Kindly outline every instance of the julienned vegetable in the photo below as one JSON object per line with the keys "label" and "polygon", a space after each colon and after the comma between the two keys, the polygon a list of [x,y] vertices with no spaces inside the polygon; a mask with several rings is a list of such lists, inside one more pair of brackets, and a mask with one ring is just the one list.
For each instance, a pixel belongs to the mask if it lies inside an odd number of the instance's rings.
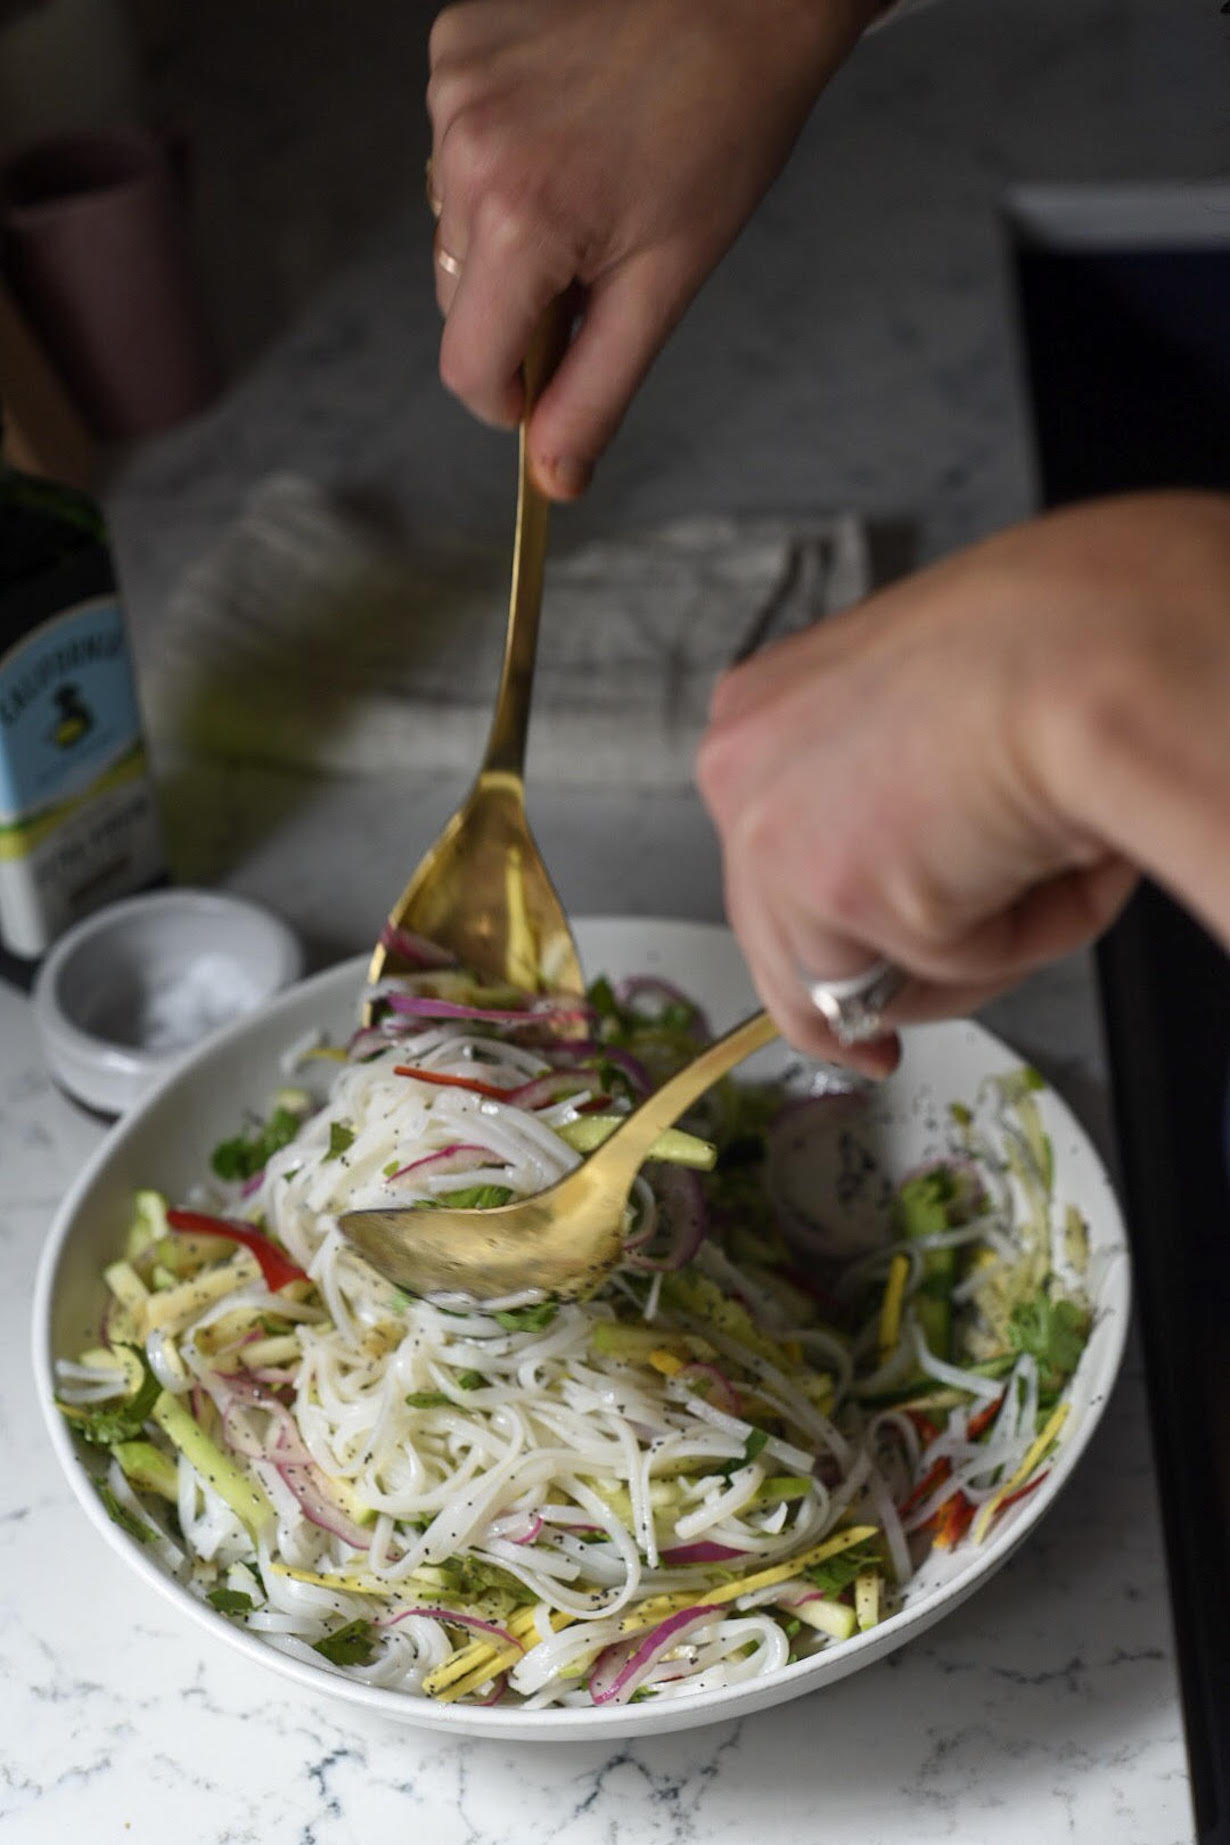
{"label": "julienned vegetable", "polygon": [[294,1094],[295,1133],[285,1136],[287,1101],[224,1147],[190,1209],[141,1192],[123,1258],[109,1267],[106,1340],[62,1369],[62,1408],[93,1456],[111,1454],[101,1493],[109,1512],[164,1568],[271,1645],[332,1670],[442,1701],[594,1705],[692,1694],[760,1675],[873,1627],[893,1611],[922,1551],[980,1540],[1048,1471],[1088,1326],[1087,1306],[1055,1279],[1051,1159],[1030,1077],[1014,1078],[954,1112],[950,1152],[902,1180],[860,1252],[802,1262],[772,1210],[778,1096],[728,1084],[661,1142],[633,1192],[621,1269],[583,1306],[523,1296],[485,1306],[409,1300],[378,1280],[341,1241],[337,1213],[375,1203],[489,1207],[548,1185],[612,1130],[633,1099],[694,1050],[705,1021],[683,994],[659,981],[596,985],[588,1008],[528,1000],[421,957],[426,969],[376,991],[376,1023],[357,1032],[323,1102]]}

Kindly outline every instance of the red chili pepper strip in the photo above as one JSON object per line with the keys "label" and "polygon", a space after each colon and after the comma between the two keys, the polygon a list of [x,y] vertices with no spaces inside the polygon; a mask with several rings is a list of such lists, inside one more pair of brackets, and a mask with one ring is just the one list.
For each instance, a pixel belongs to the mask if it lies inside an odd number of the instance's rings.
{"label": "red chili pepper strip", "polygon": [[925,1500],[933,1490],[949,1477],[951,1470],[951,1461],[946,1457],[942,1457],[916,1485],[897,1509],[901,1516],[906,1516]]}
{"label": "red chili pepper strip", "polygon": [[929,1446],[938,1436],[940,1432],[939,1425],[924,1412],[916,1409],[907,1409],[905,1413],[913,1424],[924,1446]]}
{"label": "red chili pepper strip", "polygon": [[964,1537],[974,1519],[975,1507],[962,1492],[957,1492],[942,1504],[936,1513],[934,1541],[939,1548],[951,1549]]}
{"label": "red chili pepper strip", "polygon": [[992,1524],[1010,1507],[1026,1497],[1037,1489],[1048,1476],[1050,1470],[1048,1469],[1006,1497],[997,1507]]}
{"label": "red chili pepper strip", "polygon": [[416,1067],[399,1065],[394,1067],[395,1074],[442,1086],[461,1088],[491,1099],[507,1100],[509,1090],[470,1078],[427,1070]]}
{"label": "red chili pepper strip", "polygon": [[274,1293],[295,1281],[310,1280],[305,1271],[291,1260],[266,1236],[250,1225],[191,1210],[170,1209],[167,1214],[168,1225],[173,1230],[191,1234],[224,1238],[248,1249],[258,1263],[267,1286]]}
{"label": "red chili pepper strip", "polygon": [[968,1435],[970,1439],[979,1439],[989,1428],[997,1415],[1004,1401],[1004,1394],[1001,1395],[986,1405],[971,1418],[968,1425]]}

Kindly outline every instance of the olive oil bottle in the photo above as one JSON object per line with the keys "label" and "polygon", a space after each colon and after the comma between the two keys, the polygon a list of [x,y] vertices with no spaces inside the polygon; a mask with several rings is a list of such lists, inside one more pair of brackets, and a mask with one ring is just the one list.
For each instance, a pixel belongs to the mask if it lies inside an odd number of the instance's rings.
{"label": "olive oil bottle", "polygon": [[36,961],[70,924],[104,903],[159,882],[165,874],[160,826],[146,758],[132,667],[103,519],[95,501],[74,489],[22,472],[0,460],[0,945],[8,974],[32,973]]}

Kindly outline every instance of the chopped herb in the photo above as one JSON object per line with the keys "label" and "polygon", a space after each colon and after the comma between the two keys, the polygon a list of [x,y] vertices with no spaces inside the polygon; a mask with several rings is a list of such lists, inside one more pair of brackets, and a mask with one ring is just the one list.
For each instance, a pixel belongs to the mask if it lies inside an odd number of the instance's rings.
{"label": "chopped herb", "polygon": [[969,1107],[962,1103],[954,1101],[949,1106],[950,1116],[956,1124],[964,1128],[970,1127],[973,1122],[973,1114]]}
{"label": "chopped herb", "polygon": [[362,1619],[356,1619],[314,1643],[312,1648],[331,1663],[339,1666],[366,1665],[371,1662],[376,1642],[376,1636],[371,1623]]}
{"label": "chopped herb", "polygon": [[1076,1368],[1089,1333],[1089,1313],[1067,1296],[1054,1299],[1041,1295],[1019,1303],[1013,1308],[1008,1333],[1009,1340],[1016,1353],[1029,1353],[1036,1359],[1039,1369],[1039,1394],[1044,1399],[1057,1395]]}
{"label": "chopped herb", "polygon": [[493,1209],[508,1203],[515,1195],[512,1189],[503,1185],[487,1183],[458,1189],[421,1202],[414,1208],[425,1209],[457,1209],[474,1210]]}
{"label": "chopped herb", "polygon": [[96,1482],[100,1497],[109,1516],[114,1523],[139,1542],[145,1545],[154,1542],[159,1534],[152,1526],[139,1519],[122,1504],[109,1486],[104,1482]]}
{"label": "chopped herb", "polygon": [[427,1390],[407,1394],[404,1400],[407,1406],[416,1409],[425,1409],[450,1406],[451,1400],[446,1393],[436,1390]]}
{"label": "chopped herb", "polygon": [[263,1170],[272,1154],[293,1140],[301,1123],[301,1115],[284,1106],[278,1106],[266,1122],[216,1146],[211,1156],[211,1168],[218,1177],[231,1181],[247,1181]]}
{"label": "chopped herb", "polygon": [[541,1331],[551,1324],[558,1312],[558,1303],[551,1299],[531,1306],[498,1311],[492,1316],[500,1326],[509,1331]]}
{"label": "chopped herb", "polygon": [[803,1624],[799,1617],[791,1615],[784,1616],[778,1615],[778,1621],[787,1638],[793,1640],[800,1632]]}
{"label": "chopped herb", "polygon": [[487,1380],[483,1374],[476,1370],[466,1370],[458,1375],[455,1380],[458,1387],[463,1390],[470,1391],[486,1386]]}
{"label": "chopped herb", "polygon": [[827,1596],[836,1596],[848,1587],[862,1570],[879,1564],[880,1558],[874,1541],[854,1546],[806,1569],[803,1573],[807,1581]]}
{"label": "chopped herb", "polygon": [[142,1379],[136,1391],[121,1403],[108,1403],[92,1408],[59,1404],[77,1434],[87,1442],[108,1447],[139,1437],[163,1388],[150,1366],[142,1346],[126,1345],[122,1349],[132,1351],[142,1368]]}
{"label": "chopped herb", "polygon": [[382,1169],[382,1175],[389,1179],[401,1170],[401,1163],[396,1157],[387,1163]]}
{"label": "chopped herb", "polygon": [[753,1428],[746,1439],[742,1453],[739,1457],[729,1459],[714,1471],[729,1479],[733,1473],[743,1467],[752,1463],[763,1450],[769,1439],[768,1432],[759,1428]]}
{"label": "chopped herb", "polygon": [[589,1004],[600,1017],[610,1018],[622,1023],[620,1011],[611,982],[604,976],[600,976],[589,987],[587,997]]}
{"label": "chopped herb", "polygon": [[245,1592],[233,1590],[224,1586],[218,1586],[208,1591],[206,1599],[214,1609],[225,1614],[240,1615],[250,1612],[255,1606],[253,1598]]}
{"label": "chopped herb", "polygon": [[324,1160],[328,1161],[340,1158],[353,1144],[355,1137],[353,1129],[345,1124],[335,1121],[330,1125],[329,1148]]}
{"label": "chopped herb", "polygon": [[247,1569],[253,1577],[257,1585],[264,1594],[264,1586],[263,1579],[258,1564],[250,1560],[244,1559],[241,1566]]}

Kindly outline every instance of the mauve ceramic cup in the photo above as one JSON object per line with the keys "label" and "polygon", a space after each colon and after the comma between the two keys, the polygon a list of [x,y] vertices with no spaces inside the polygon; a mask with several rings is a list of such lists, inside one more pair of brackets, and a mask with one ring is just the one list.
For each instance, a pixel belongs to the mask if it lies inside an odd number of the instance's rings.
{"label": "mauve ceramic cup", "polygon": [[61,136],[20,151],[0,171],[0,226],[5,276],[83,415],[98,437],[120,439],[140,437],[171,426],[203,408],[217,389],[217,372],[195,283],[185,229],[182,193],[165,143],[143,129],[117,128]]}

